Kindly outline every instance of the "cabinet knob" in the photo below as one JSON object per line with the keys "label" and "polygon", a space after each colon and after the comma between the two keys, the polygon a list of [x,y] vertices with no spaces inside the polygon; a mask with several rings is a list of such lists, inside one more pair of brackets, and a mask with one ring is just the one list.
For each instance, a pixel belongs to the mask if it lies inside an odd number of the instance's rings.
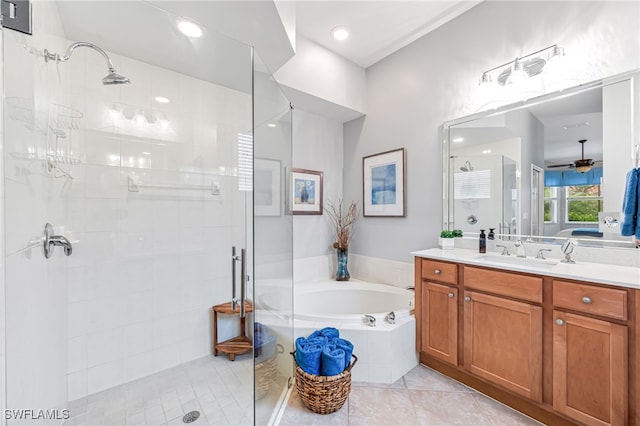
{"label": "cabinet knob", "polygon": [[555,320],[556,324],[560,326],[564,325],[564,320],[563,320],[559,318]]}
{"label": "cabinet knob", "polygon": [[582,302],[586,304],[591,304],[592,302],[591,298],[587,296],[583,296],[585,297],[582,297]]}
{"label": "cabinet knob", "polygon": [[454,293],[450,292],[449,294],[448,292],[448,297],[450,298],[454,298]]}
{"label": "cabinet knob", "polygon": [[441,274],[441,270],[437,269],[434,270],[435,275],[439,275]]}
{"label": "cabinet knob", "polygon": [[471,301],[471,297],[469,296],[465,296],[464,298],[465,302],[469,302]]}

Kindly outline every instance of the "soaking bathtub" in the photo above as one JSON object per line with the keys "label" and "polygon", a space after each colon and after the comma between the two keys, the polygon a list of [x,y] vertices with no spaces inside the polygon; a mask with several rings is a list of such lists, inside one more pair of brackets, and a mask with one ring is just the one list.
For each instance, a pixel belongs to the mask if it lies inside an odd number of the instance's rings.
{"label": "soaking bathtub", "polygon": [[[418,364],[418,355],[415,348],[416,322],[411,312],[414,306],[414,295],[412,291],[388,285],[359,281],[338,282],[331,280],[325,280],[294,284],[294,339],[301,336],[306,337],[315,330],[328,326],[338,328],[341,336],[354,344],[354,352],[358,357],[358,362],[352,372],[352,380],[373,383],[393,383]],[[265,292],[260,299],[266,308],[277,308],[281,294],[277,292],[271,293]],[[391,311],[396,319],[393,324],[385,320]]]}

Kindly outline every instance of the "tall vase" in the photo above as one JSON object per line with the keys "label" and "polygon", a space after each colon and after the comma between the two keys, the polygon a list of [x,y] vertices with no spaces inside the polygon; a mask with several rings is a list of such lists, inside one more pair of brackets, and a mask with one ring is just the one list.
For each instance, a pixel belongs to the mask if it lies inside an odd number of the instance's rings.
{"label": "tall vase", "polygon": [[336,281],[349,281],[350,277],[347,267],[348,255],[348,249],[344,249],[338,248],[336,252],[337,256],[337,262]]}

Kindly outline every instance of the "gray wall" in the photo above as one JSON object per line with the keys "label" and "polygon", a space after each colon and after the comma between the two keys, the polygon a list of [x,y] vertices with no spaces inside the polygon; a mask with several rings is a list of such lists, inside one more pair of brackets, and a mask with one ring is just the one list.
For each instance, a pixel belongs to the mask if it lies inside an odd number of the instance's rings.
{"label": "gray wall", "polygon": [[[293,120],[293,167],[324,172],[323,187],[324,208],[329,200],[335,201],[342,196],[343,146],[343,127],[341,122],[303,111],[299,109],[294,109]],[[295,259],[329,254],[336,252],[331,247],[334,242],[325,211],[322,215],[296,215],[293,222],[294,236],[294,255]]]}
{"label": "gray wall", "polygon": [[400,147],[407,148],[407,218],[362,218],[350,249],[352,253],[407,262],[413,260],[409,252],[435,246],[441,226],[442,204],[442,143],[438,137],[438,129],[442,122],[483,109],[477,96],[478,81],[482,72],[514,58],[556,43],[565,47],[573,85],[640,67],[640,42],[638,38],[639,2],[508,2],[486,1],[371,67],[367,71],[367,116],[344,124],[344,198],[362,200],[362,157]]}

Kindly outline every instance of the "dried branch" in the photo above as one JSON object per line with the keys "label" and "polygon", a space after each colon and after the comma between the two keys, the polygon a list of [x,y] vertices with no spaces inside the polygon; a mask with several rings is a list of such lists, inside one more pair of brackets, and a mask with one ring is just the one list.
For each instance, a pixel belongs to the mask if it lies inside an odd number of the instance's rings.
{"label": "dried branch", "polygon": [[347,249],[353,235],[352,228],[359,218],[359,213],[357,205],[357,201],[352,201],[349,205],[346,212],[343,211],[343,199],[338,199],[337,204],[331,201],[327,201],[327,206],[326,211],[336,240],[333,245],[334,248]]}

